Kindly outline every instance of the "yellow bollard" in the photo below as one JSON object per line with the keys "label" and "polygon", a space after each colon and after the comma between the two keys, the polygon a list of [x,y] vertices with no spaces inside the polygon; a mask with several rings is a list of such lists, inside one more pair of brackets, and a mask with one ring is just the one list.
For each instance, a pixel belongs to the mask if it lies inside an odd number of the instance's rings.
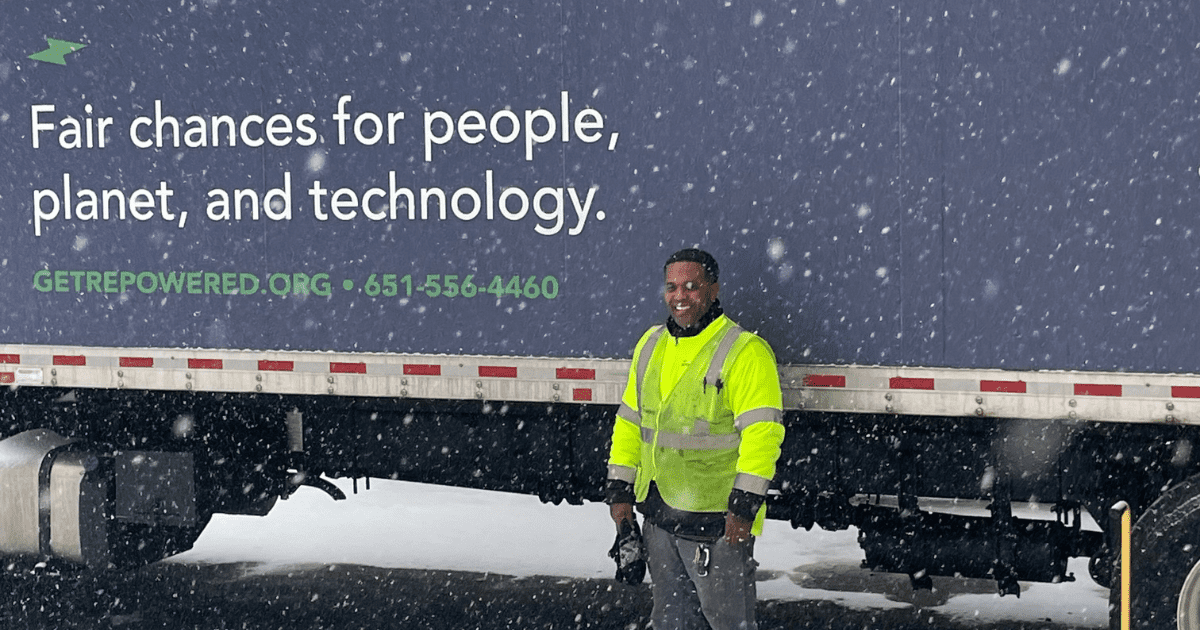
{"label": "yellow bollard", "polygon": [[1119,580],[1120,598],[1120,630],[1131,630],[1131,544],[1132,514],[1129,504],[1121,500],[1110,509],[1110,518],[1115,525],[1119,522],[1120,540],[1120,575]]}

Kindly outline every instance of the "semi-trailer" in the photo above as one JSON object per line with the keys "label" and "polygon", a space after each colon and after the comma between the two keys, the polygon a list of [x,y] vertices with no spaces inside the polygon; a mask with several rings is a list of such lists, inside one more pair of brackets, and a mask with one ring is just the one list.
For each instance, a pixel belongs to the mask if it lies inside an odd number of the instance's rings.
{"label": "semi-trailer", "polygon": [[700,244],[722,262],[722,302],[740,324],[769,340],[779,360],[788,435],[767,514],[799,527],[858,528],[866,567],[909,574],[919,587],[936,574],[994,578],[1001,593],[1018,593],[1021,581],[1065,581],[1067,557],[1088,557],[1095,581],[1115,586],[1121,540],[1108,512],[1121,501],[1133,514],[1131,615],[1139,627],[1200,628],[1196,434],[1200,416],[1196,191],[1200,183],[1198,15],[1189,3],[892,2],[654,3],[532,0],[500,3],[210,2],[163,4],[44,3],[10,7],[0,25],[0,400],[0,553],[100,568],[148,563],[188,548],[214,513],[263,514],[302,484],[339,494],[327,477],[390,478],[535,494],[547,501],[601,501],[607,442],[637,336],[663,317],[661,261],[676,248]]}

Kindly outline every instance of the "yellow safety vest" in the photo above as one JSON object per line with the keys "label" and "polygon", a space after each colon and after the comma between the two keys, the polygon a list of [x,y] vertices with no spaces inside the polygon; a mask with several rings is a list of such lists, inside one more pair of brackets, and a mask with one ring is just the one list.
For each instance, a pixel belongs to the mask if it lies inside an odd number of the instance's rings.
{"label": "yellow safety vest", "polygon": [[652,332],[643,347],[636,368],[640,427],[642,440],[641,468],[638,472],[635,485],[635,495],[638,502],[646,499],[651,481],[655,482],[664,501],[677,509],[695,512],[724,512],[735,480],[740,436],[733,413],[724,403],[721,394],[723,369],[727,360],[748,343],[752,337],[727,320],[727,326],[706,343],[669,394],[663,398],[660,390],[662,358],[665,348],[665,327]]}
{"label": "yellow safety vest", "polygon": [[[635,490],[634,501],[645,502],[651,481],[657,485],[666,502],[676,509],[717,512],[727,511],[730,487],[761,496],[767,495],[784,437],[781,391],[774,356],[765,340],[741,330],[723,314],[695,338],[675,339],[659,325],[645,332],[634,351],[634,361],[614,424],[607,478],[628,482]],[[752,533],[761,536],[766,504],[757,513]],[[676,358],[676,344],[690,346]]]}

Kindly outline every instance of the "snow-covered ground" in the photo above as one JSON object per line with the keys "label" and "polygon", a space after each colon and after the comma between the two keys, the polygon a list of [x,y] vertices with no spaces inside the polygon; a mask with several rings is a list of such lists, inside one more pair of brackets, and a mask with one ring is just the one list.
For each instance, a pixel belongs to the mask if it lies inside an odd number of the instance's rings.
{"label": "snow-covered ground", "polygon": [[[337,483],[350,497],[338,503],[319,491],[305,487],[264,517],[217,515],[192,550],[169,560],[178,563],[256,562],[258,571],[269,572],[293,565],[330,564],[359,564],[379,567],[468,571],[521,576],[543,575],[582,578],[611,578],[615,566],[606,554],[615,535],[604,504],[588,504],[581,506],[541,504],[536,497],[375,479],[368,491],[360,480],[358,494],[351,494],[352,482],[340,479]],[[1020,597],[998,597],[993,581],[934,578],[935,592],[912,592],[906,576],[873,573],[859,568],[862,555],[856,543],[856,530],[838,532],[793,530],[787,523],[768,520],[764,534],[755,545],[760,567],[759,600],[826,599],[855,609],[924,607],[954,618],[1048,622],[1107,627],[1108,592],[1089,579],[1085,559],[1073,559],[1070,569],[1078,580],[1063,584],[1023,583]]]}

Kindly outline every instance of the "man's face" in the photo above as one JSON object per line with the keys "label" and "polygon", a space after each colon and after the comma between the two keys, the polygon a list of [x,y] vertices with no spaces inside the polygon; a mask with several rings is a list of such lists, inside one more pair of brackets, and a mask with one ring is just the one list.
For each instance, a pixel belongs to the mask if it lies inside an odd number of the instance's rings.
{"label": "man's face", "polygon": [[679,326],[686,328],[692,326],[706,313],[718,296],[719,284],[706,281],[703,266],[699,263],[687,261],[671,263],[667,268],[664,289],[664,298],[671,316]]}

